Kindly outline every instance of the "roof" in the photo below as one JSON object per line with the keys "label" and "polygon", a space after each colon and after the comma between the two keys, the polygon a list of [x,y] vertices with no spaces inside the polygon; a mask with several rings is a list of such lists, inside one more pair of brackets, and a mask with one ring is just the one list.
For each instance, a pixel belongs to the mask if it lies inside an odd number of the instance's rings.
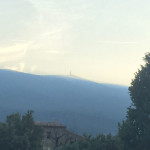
{"label": "roof", "polygon": [[61,128],[65,128],[67,127],[63,125],[57,121],[53,121],[55,122],[36,122],[35,124],[39,126],[46,127],[54,127]]}

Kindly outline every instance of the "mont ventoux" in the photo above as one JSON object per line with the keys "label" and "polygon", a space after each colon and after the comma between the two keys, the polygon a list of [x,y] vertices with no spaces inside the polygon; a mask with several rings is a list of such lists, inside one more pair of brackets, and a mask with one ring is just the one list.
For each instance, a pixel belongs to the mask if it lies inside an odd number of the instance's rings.
{"label": "mont ventoux", "polygon": [[130,105],[130,99],[128,91],[128,87],[116,85],[108,84],[103,84],[94,82],[71,76],[40,75],[36,75],[30,74],[7,70],[0,70],[0,78],[1,82],[0,87],[0,121],[4,121],[7,115],[17,112],[24,113],[28,110],[34,110],[34,114],[35,120],[40,121],[52,121],[57,120],[62,123],[66,125],[69,129],[77,133],[81,134],[86,133],[95,135],[101,133],[105,134],[110,133],[115,134],[117,131],[117,124],[123,120],[126,116],[127,107],[131,106]]}

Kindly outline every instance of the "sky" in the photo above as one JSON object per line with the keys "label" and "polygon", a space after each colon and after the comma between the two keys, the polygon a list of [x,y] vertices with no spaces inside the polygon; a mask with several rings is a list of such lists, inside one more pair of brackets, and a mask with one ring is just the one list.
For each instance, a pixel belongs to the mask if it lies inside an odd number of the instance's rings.
{"label": "sky", "polygon": [[69,75],[70,73],[77,76],[94,81],[104,83],[108,83],[126,85],[130,85],[131,81],[134,77],[134,74],[143,62],[143,58],[146,52],[150,51],[150,0],[4,0],[0,0],[0,69],[9,69],[28,73],[46,75]]}

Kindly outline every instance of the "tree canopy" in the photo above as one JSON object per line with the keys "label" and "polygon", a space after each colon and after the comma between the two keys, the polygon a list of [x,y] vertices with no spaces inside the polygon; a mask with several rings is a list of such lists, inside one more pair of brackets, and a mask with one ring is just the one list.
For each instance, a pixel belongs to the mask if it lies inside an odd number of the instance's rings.
{"label": "tree canopy", "polygon": [[144,58],[145,64],[146,65],[141,65],[141,67],[135,74],[135,78],[132,80],[131,85],[129,88],[129,91],[132,102],[132,104],[128,109],[127,114],[127,118],[123,123],[119,125],[119,136],[121,140],[123,150],[141,150],[141,149],[145,150],[149,150],[150,148],[150,53],[147,53]]}
{"label": "tree canopy", "polygon": [[23,116],[18,113],[7,116],[6,122],[2,123],[0,123],[0,149],[7,150],[42,150],[42,141],[44,133],[43,135],[43,129],[35,125],[34,120],[32,115],[33,113],[33,111],[29,111],[24,115]]}
{"label": "tree canopy", "polygon": [[111,134],[105,135],[101,134],[97,135],[99,136],[93,137],[90,135],[84,135],[84,140],[79,141],[65,145],[62,146],[57,148],[56,150],[119,150],[118,148],[116,137],[111,136]]}

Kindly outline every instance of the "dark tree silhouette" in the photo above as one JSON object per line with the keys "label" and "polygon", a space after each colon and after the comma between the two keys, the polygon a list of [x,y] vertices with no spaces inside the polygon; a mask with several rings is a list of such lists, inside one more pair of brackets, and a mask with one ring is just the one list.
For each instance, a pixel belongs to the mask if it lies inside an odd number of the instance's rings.
{"label": "dark tree silhouette", "polygon": [[42,128],[35,125],[33,117],[32,118],[33,111],[28,111],[25,115],[21,116],[19,113],[13,114],[8,116],[5,123],[1,123],[0,126],[0,149],[5,150],[42,150],[42,142],[44,134],[44,132]]}
{"label": "dark tree silhouette", "polygon": [[150,53],[147,53],[144,58],[145,64],[146,65],[142,65],[140,69],[135,74],[135,76],[134,81],[133,79],[130,88],[129,86],[129,91],[132,102],[132,104],[128,109],[127,114],[127,118],[123,123],[119,125],[119,136],[121,140],[123,150],[141,150],[141,149],[145,150],[149,150],[150,148]]}

